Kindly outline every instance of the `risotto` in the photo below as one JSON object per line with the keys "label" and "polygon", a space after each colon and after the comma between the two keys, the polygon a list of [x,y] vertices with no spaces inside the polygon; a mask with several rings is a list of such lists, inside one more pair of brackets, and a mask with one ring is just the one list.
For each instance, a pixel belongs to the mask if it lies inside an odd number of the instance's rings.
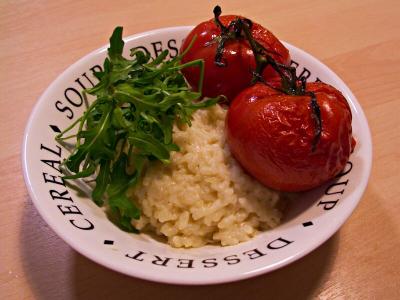
{"label": "risotto", "polygon": [[148,168],[141,182],[130,192],[130,196],[141,209],[142,214],[139,220],[134,220],[132,225],[139,230],[151,232],[164,237],[169,244],[174,247],[199,247],[207,244],[234,245],[254,237],[258,232],[272,228],[279,224],[282,214],[281,210],[282,204],[280,194],[265,187],[245,173],[231,155],[225,138],[224,129],[226,111],[219,104],[208,109],[197,111],[193,116],[192,127],[174,128],[174,142],[180,146],[180,152],[172,152],[170,165],[158,162]]}

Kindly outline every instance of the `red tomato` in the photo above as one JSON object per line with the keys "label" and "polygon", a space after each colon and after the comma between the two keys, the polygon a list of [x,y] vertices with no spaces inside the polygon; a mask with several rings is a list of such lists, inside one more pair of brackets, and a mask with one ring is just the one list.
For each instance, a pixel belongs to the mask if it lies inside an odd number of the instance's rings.
{"label": "red tomato", "polygon": [[[232,40],[226,42],[223,53],[223,61],[226,62],[226,67],[220,67],[215,64],[215,57],[217,49],[217,43],[212,43],[213,39],[222,33],[220,28],[216,26],[213,18],[196,26],[189,34],[186,38],[181,48],[181,53],[187,48],[195,35],[196,39],[192,47],[182,59],[182,64],[197,59],[204,59],[205,63],[205,72],[202,96],[213,97],[223,94],[231,101],[242,90],[250,85],[252,78],[252,72],[255,68],[255,59],[250,46],[246,39]],[[289,52],[275,36],[269,31],[257,23],[253,23],[251,32],[255,40],[267,49],[271,51],[271,56],[278,62],[284,64],[290,64],[290,59]],[[193,89],[197,87],[199,79],[199,68],[195,67],[192,67],[181,70]],[[226,26],[235,19],[243,17],[232,15],[220,17],[221,22]],[[266,79],[277,74],[269,65],[264,71],[262,76]]]}
{"label": "red tomato", "polygon": [[288,95],[261,84],[257,84],[248,88],[238,95],[231,104],[228,111],[226,122],[227,141],[234,156],[247,171],[265,185],[277,190],[294,192],[308,190],[318,186],[333,178],[343,169],[355,145],[351,126],[352,116],[349,105],[343,95],[337,90],[329,85],[320,83],[307,83],[306,90],[314,93],[321,112],[322,132],[314,152],[312,148],[315,134],[315,122],[312,118],[310,104],[311,96],[296,96]]}

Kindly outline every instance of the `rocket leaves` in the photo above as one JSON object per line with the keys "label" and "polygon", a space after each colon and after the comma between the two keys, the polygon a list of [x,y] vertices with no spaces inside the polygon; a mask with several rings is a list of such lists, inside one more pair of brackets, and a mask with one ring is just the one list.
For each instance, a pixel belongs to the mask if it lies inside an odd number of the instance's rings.
{"label": "rocket leaves", "polygon": [[[127,231],[135,231],[130,221],[140,218],[140,210],[127,195],[127,190],[138,183],[147,164],[150,168],[153,161],[170,162],[170,151],[179,151],[179,147],[173,142],[172,128],[175,122],[191,124],[191,116],[195,110],[208,107],[217,103],[219,99],[213,98],[200,101],[202,95],[191,90],[180,71],[182,68],[198,66],[203,78],[204,62],[200,59],[181,65],[182,54],[168,61],[168,51],[164,51],[153,60],[148,53],[132,48],[130,60],[123,56],[124,41],[122,39],[122,27],[117,27],[111,36],[108,56],[103,63],[103,71],[94,73],[99,81],[97,85],[82,92],[96,98],[82,116],[57,136],[56,140],[61,144],[70,139],[76,139],[74,148],[71,154],[63,163],[64,179],[74,179],[95,176],[95,186],[92,192],[92,200],[101,207],[107,202],[114,220],[119,227]],[[201,79],[197,90],[201,90]]]}

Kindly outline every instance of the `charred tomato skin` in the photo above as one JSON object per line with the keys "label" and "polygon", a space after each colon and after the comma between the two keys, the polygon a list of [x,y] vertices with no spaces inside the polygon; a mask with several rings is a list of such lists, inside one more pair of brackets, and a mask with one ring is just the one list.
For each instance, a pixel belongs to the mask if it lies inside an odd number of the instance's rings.
{"label": "charred tomato skin", "polygon": [[[220,67],[215,64],[215,57],[217,49],[217,43],[212,41],[222,33],[220,29],[215,23],[213,19],[201,23],[194,28],[185,39],[180,51],[182,54],[187,48],[195,36],[196,38],[194,43],[182,60],[182,64],[197,59],[204,59],[205,65],[205,72],[203,86],[203,96],[210,97],[215,97],[219,95],[224,95],[231,101],[237,94],[250,85],[252,78],[252,73],[256,66],[254,55],[248,42],[243,38],[227,41],[223,51],[223,60],[226,64],[226,67]],[[290,57],[289,52],[286,48],[272,33],[262,26],[254,22],[251,31],[254,39],[267,49],[271,51],[271,55],[277,62],[288,65],[290,64]],[[181,70],[189,83],[193,88],[197,87],[200,75],[199,68],[195,67],[192,67]],[[237,18],[244,18],[236,15],[220,16],[220,20],[224,26],[228,26],[229,23]],[[263,77],[267,79],[277,74],[271,67],[267,67],[263,73]]]}
{"label": "charred tomato skin", "polygon": [[344,168],[355,145],[355,141],[352,136],[352,116],[350,108],[344,96],[337,90],[328,84],[317,82],[307,84],[306,91],[314,92],[321,111],[322,131],[320,139],[314,152],[311,150],[315,132],[315,124],[311,114],[310,101],[310,96],[295,96],[284,94],[263,84],[257,84],[242,91],[232,102],[227,114],[226,125],[227,141],[233,155],[239,162],[245,170],[265,185],[279,191],[296,192],[310,190],[332,179]]}

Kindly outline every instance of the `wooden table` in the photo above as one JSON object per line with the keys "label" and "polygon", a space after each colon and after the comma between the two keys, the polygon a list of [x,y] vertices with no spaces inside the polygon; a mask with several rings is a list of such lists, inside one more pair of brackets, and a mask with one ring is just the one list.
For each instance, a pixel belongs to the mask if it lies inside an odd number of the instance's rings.
{"label": "wooden table", "polygon": [[311,298],[332,299],[400,299],[400,154],[399,112],[400,108],[400,2],[395,0],[311,1],[218,1],[225,13],[240,13],[267,26],[279,37],[313,54],[334,70],[349,86],[359,100],[367,116],[373,136],[374,154],[373,168],[368,187],[361,202],[349,220],[331,239],[306,257],[273,273],[237,283],[202,287],[164,285],[131,278],[109,270],[80,255],[63,242],[44,222],[32,205],[23,181],[20,155],[23,132],[29,115],[37,99],[58,74],[82,56],[106,43],[112,29],[117,25],[124,25],[126,35],[162,27],[195,24],[210,17],[213,5],[207,1],[28,1],[16,0],[0,2],[0,99],[1,103],[0,192],[0,299],[89,299],[93,298],[178,299],[303,299]]}

